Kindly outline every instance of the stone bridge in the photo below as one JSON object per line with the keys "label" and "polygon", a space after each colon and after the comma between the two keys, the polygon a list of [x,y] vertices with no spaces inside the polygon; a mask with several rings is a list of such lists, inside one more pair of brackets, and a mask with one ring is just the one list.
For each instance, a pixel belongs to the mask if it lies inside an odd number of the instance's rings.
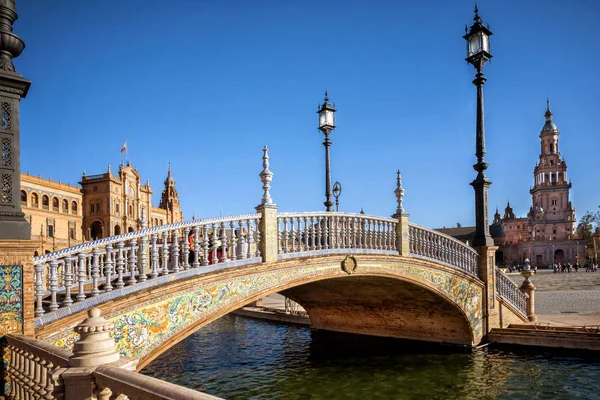
{"label": "stone bridge", "polygon": [[278,213],[275,204],[260,204],[255,214],[197,220],[150,228],[91,242],[34,258],[35,338],[69,350],[78,337],[73,328],[84,319],[90,306],[100,308],[104,317],[115,325],[114,339],[120,355],[139,359],[138,370],[170,347],[217,318],[269,294],[278,292],[294,300],[307,310],[312,328],[470,346],[481,343],[491,328],[527,320],[527,297],[494,267],[494,247],[475,249],[441,233],[410,223],[406,214],[395,214],[393,218],[333,212]]}

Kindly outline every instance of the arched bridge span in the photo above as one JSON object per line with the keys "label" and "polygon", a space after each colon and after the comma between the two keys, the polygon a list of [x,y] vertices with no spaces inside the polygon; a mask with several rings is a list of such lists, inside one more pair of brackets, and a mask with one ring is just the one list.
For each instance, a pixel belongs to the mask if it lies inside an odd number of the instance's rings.
{"label": "arched bridge span", "polygon": [[141,358],[140,368],[162,352],[208,323],[248,303],[275,292],[280,292],[304,305],[315,328],[355,333],[470,345],[478,343],[486,333],[489,324],[483,310],[501,301],[515,317],[524,321],[524,301],[515,286],[500,277],[497,284],[494,269],[481,275],[479,255],[471,248],[445,235],[409,223],[405,215],[398,219],[339,213],[288,213],[277,215],[274,209],[260,209],[258,214],[200,220],[152,228],[104,239],[36,258],[36,336],[61,347],[70,347],[77,337],[72,328],[84,318],[85,311],[92,306],[100,306],[104,315],[115,324],[115,339],[121,355]]}

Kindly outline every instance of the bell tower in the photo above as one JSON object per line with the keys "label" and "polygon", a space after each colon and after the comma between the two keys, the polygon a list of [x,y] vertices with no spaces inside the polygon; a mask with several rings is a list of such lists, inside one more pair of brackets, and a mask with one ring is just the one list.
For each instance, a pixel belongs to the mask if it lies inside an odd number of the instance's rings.
{"label": "bell tower", "polygon": [[161,199],[159,204],[159,208],[167,210],[167,224],[171,224],[177,222],[181,222],[183,219],[181,208],[178,197],[178,193],[175,187],[175,181],[172,176],[171,167],[169,162],[168,175],[164,182],[164,188],[162,192]]}
{"label": "bell tower", "polygon": [[539,160],[534,169],[534,186],[529,190],[532,197],[532,209],[529,216],[532,222],[532,237],[549,240],[556,240],[571,239],[575,223],[575,211],[569,199],[569,191],[572,186],[571,182],[567,180],[567,163],[562,159],[559,149],[559,132],[552,119],[553,115],[547,99],[547,109],[545,113],[546,121],[540,133],[540,151]]}

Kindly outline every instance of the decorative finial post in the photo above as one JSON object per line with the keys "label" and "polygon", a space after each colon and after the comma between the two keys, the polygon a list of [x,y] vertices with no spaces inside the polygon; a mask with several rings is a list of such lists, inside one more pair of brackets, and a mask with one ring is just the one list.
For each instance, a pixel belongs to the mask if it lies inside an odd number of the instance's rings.
{"label": "decorative finial post", "polygon": [[263,184],[263,189],[264,193],[261,201],[261,205],[269,205],[273,204],[273,202],[270,193],[270,185],[272,178],[274,174],[269,170],[269,164],[268,147],[264,145],[263,152],[263,171],[259,175]]}
{"label": "decorative finial post", "polygon": [[144,229],[148,227],[148,223],[146,213],[146,208],[143,204],[141,207],[141,229]]}
{"label": "decorative finial post", "polygon": [[401,172],[399,169],[397,172],[397,187],[395,191],[394,192],[396,196],[398,205],[397,207],[396,214],[402,214],[404,213],[403,204],[402,205],[403,201],[404,192],[405,192],[402,186],[402,179]]}
{"label": "decorative finial post", "polygon": [[75,367],[92,367],[111,363],[119,360],[120,354],[116,351],[114,339],[110,336],[110,332],[114,330],[114,324],[109,322],[101,316],[100,308],[94,307],[88,310],[88,317],[80,324],[75,327],[73,330],[81,336],[73,345],[73,354],[69,359],[70,366]]}
{"label": "decorative finial post", "polygon": [[523,293],[527,295],[526,304],[526,313],[529,321],[536,321],[537,317],[535,314],[535,292],[536,288],[535,285],[531,282],[530,278],[535,275],[535,270],[531,269],[529,260],[527,257],[524,261],[524,265],[523,269],[520,274],[525,278],[519,289]]}

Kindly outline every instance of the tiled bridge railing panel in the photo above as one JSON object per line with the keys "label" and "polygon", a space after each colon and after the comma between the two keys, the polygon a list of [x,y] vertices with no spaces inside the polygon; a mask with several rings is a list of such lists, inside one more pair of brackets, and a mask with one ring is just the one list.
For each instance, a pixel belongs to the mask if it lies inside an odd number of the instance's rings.
{"label": "tiled bridge railing panel", "polygon": [[334,212],[302,212],[298,213],[279,213],[277,222],[278,228],[278,258],[282,259],[315,255],[352,253],[399,254],[396,245],[396,227],[398,220],[391,218],[385,218],[366,215]]}
{"label": "tiled bridge railing panel", "polygon": [[495,268],[496,278],[496,291],[501,298],[509,303],[519,311],[523,316],[527,316],[526,303],[527,305],[527,295],[521,292],[518,286],[503,273],[498,267]]}
{"label": "tiled bridge railing panel", "polygon": [[409,246],[410,256],[432,260],[463,271],[473,276],[478,277],[479,261],[479,256],[476,250],[460,241],[442,233],[409,222]]}
{"label": "tiled bridge railing panel", "polygon": [[[39,318],[49,311],[57,311],[61,316],[82,310],[99,303],[99,296],[105,301],[109,300],[112,291],[123,291],[126,286],[128,292],[144,289],[156,283],[163,277],[174,274],[183,278],[189,276],[191,272],[260,262],[260,233],[258,229],[261,214],[247,214],[237,216],[196,220],[150,228],[94,241],[34,258],[35,275],[34,282],[36,306],[34,315]],[[194,235],[190,242],[189,235]]]}

